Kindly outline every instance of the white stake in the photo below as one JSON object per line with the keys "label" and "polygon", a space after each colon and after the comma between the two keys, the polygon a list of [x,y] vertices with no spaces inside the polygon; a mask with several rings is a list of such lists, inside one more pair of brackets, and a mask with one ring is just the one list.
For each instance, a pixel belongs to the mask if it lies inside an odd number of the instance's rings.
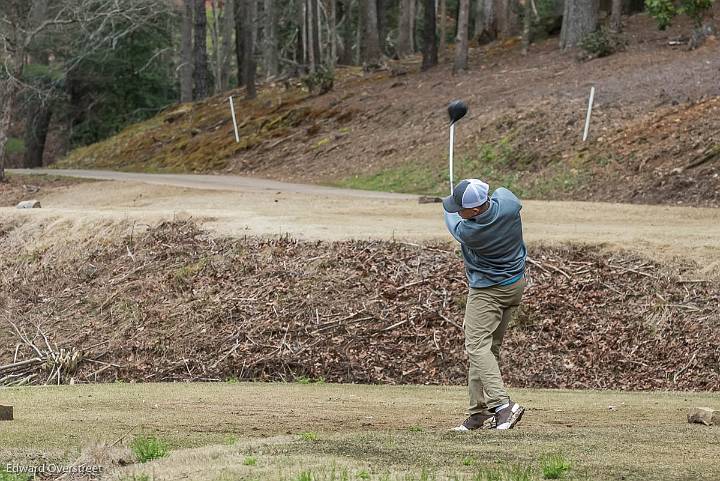
{"label": "white stake", "polygon": [[591,89],[587,112],[585,125],[583,137],[583,142],[587,141],[588,136],[591,116],[593,106],[595,90],[594,85]]}
{"label": "white stake", "polygon": [[455,125],[454,123],[450,125],[449,159],[449,171],[450,189],[450,193],[452,196],[454,186],[453,171],[453,161],[454,139],[454,135]]}
{"label": "white stake", "polygon": [[235,111],[234,107],[233,98],[231,95],[229,98],[230,106],[232,117],[236,142],[237,143],[239,143],[240,139],[239,138],[238,128],[237,124]]}

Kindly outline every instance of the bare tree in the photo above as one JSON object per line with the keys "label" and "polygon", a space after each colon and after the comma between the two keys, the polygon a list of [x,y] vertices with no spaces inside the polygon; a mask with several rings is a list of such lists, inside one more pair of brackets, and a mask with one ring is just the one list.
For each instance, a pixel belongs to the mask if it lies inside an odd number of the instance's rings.
{"label": "bare tree", "polygon": [[455,59],[453,68],[453,72],[457,72],[461,70],[467,70],[468,46],[468,35],[469,13],[469,0],[460,0],[459,6],[458,25],[457,31]]}
{"label": "bare tree", "polygon": [[[48,79],[41,73],[27,93],[27,112],[24,137],[25,148],[23,166],[29,168],[42,167],[46,139],[52,114],[49,97],[46,84]],[[45,33],[40,33],[37,37],[39,41],[31,43],[28,49],[28,58],[31,63],[47,68],[49,64],[49,53],[46,47],[47,40]],[[47,19],[48,9],[48,0],[35,0],[32,4],[30,15],[30,27],[35,28]]]}
{"label": "bare tree", "polygon": [[337,4],[336,0],[329,0],[327,9],[328,13],[328,30],[330,38],[329,43],[330,46],[329,51],[328,65],[333,69],[337,61],[337,29],[336,20],[337,12],[336,10]]}
{"label": "bare tree", "polygon": [[447,5],[446,0],[439,0],[439,15],[440,21],[439,32],[440,38],[439,57],[444,59],[447,52],[447,33],[446,29],[447,23]]}
{"label": "bare tree", "polygon": [[496,0],[495,8],[497,33],[500,38],[509,38],[517,35],[520,30],[519,17],[517,13],[519,10],[518,0]]}
{"label": "bare tree", "polygon": [[219,91],[226,91],[229,87],[230,72],[232,53],[232,44],[234,25],[234,2],[237,0],[224,0],[222,11],[222,22],[221,31],[222,39],[220,61],[221,66],[219,70],[220,74]]}
{"label": "bare tree", "polygon": [[615,33],[620,33],[622,30],[622,20],[623,0],[612,0],[610,20],[610,30]]}
{"label": "bare tree", "polygon": [[532,16],[531,0],[521,0],[523,7],[523,27],[521,43],[521,51],[522,55],[527,55],[531,39],[531,14]]}
{"label": "bare tree", "polygon": [[102,48],[116,43],[151,22],[173,13],[166,1],[148,2],[141,0],[57,0],[49,2],[45,20],[36,25],[32,24],[32,9],[38,3],[25,0],[3,0],[0,4],[0,90],[2,94],[0,110],[0,179],[4,179],[4,171],[7,143],[14,110],[17,106],[19,94],[38,88],[25,83],[23,79],[24,67],[35,40],[43,34],[49,34],[62,29],[62,39],[72,45],[72,56],[63,60],[62,65],[58,65],[60,80],[65,78],[88,56]]}
{"label": "bare tree", "polygon": [[351,65],[353,62],[353,53],[354,33],[352,25],[352,10],[353,0],[343,0],[340,4],[342,8],[342,18],[338,26],[341,33],[342,47],[338,63],[345,65]]}
{"label": "bare tree", "polygon": [[400,0],[400,7],[398,31],[397,50],[398,56],[403,57],[412,54],[413,50],[411,42],[411,32],[413,24],[411,16],[413,12],[412,6],[415,0]]}
{"label": "bare tree", "polygon": [[245,23],[245,0],[236,0],[234,7],[235,39],[235,45],[237,72],[238,86],[244,86],[245,84],[244,68],[245,48],[244,38]]}
{"label": "bare tree", "polygon": [[436,40],[436,21],[435,0],[423,0],[424,13],[423,38],[423,45],[422,49],[423,57],[421,69],[426,70],[438,64],[438,56]]}
{"label": "bare tree", "polygon": [[480,43],[484,43],[495,40],[497,36],[496,4],[497,0],[478,0],[478,9],[481,13],[477,14],[482,24],[480,26],[476,25],[475,35]]}
{"label": "bare tree", "polygon": [[181,47],[180,82],[181,92],[180,101],[184,103],[192,101],[193,85],[193,64],[192,45],[193,39],[192,35],[194,6],[194,0],[184,0],[183,7],[183,14],[181,26]]}
{"label": "bare tree", "polygon": [[256,79],[255,44],[255,28],[257,17],[257,0],[242,0],[245,4],[245,9],[244,29],[243,33],[244,39],[243,77],[245,81],[246,93],[246,98],[253,99],[256,97]]}
{"label": "bare tree", "polygon": [[264,51],[265,69],[269,77],[277,76],[279,69],[278,49],[277,40],[277,20],[276,5],[274,0],[264,0]]}
{"label": "bare tree", "polygon": [[361,38],[362,44],[362,62],[368,64],[376,64],[380,62],[382,57],[382,53],[380,47],[378,29],[377,3],[373,0],[365,0],[361,5],[363,33]]}
{"label": "bare tree", "polygon": [[598,25],[598,20],[599,0],[566,0],[562,24],[560,40],[560,47],[564,49],[575,47],[586,35],[595,31]]}
{"label": "bare tree", "polygon": [[193,74],[194,86],[194,100],[205,99],[208,95],[208,65],[206,40],[207,36],[207,27],[206,6],[204,0],[195,0],[194,25],[194,70]]}

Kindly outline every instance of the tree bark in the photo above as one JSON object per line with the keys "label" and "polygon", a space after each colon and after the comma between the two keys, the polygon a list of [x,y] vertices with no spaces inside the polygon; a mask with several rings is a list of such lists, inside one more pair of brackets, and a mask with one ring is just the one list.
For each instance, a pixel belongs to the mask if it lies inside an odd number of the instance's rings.
{"label": "tree bark", "polygon": [[436,23],[435,0],[424,0],[423,4],[424,8],[423,41],[423,58],[421,70],[426,70],[438,64],[438,56],[436,40]]}
{"label": "tree bark", "polygon": [[234,21],[234,4],[235,0],[224,0],[222,26],[222,49],[220,75],[220,91],[226,91],[229,87],[229,82],[231,65],[232,49],[232,40]]}
{"label": "tree bark", "polygon": [[517,14],[518,8],[518,0],[498,0],[495,6],[497,35],[500,38],[509,38],[518,34],[520,29],[519,18]]}
{"label": "tree bark", "polygon": [[481,13],[480,17],[482,22],[481,26],[476,31],[476,35],[477,39],[480,44],[488,43],[497,39],[496,0],[478,0],[480,5]]}
{"label": "tree bark", "polygon": [[207,27],[206,6],[204,0],[195,0],[195,7],[194,30],[194,58],[195,62],[193,78],[195,86],[194,95],[195,100],[205,99],[208,95],[208,67],[206,37],[207,35]]}
{"label": "tree bark", "polygon": [[328,21],[329,23],[328,27],[330,39],[329,44],[330,47],[329,52],[329,67],[334,68],[337,62],[337,21],[336,0],[329,0],[328,13]]}
{"label": "tree bark", "polygon": [[622,33],[622,20],[623,0],[612,0],[611,12],[610,21],[610,30],[615,33]]}
{"label": "tree bark", "polygon": [[353,65],[353,50],[354,32],[352,26],[352,8],[353,0],[344,0],[341,4],[342,8],[341,33],[342,47],[338,63],[345,65]]}
{"label": "tree bark", "polygon": [[414,0],[400,0],[400,6],[398,32],[397,49],[397,53],[400,58],[412,54],[411,42],[410,41],[411,37],[412,19],[411,20],[412,11],[411,6]]}
{"label": "tree bark", "polygon": [[380,47],[378,29],[377,3],[373,0],[364,0],[364,8],[360,8],[363,13],[362,20],[363,30],[362,41],[363,45],[362,52],[362,62],[366,64],[379,64],[382,58],[382,53]]}
{"label": "tree bark", "polygon": [[321,21],[320,0],[310,0],[313,8],[314,19],[313,26],[313,49],[315,53],[315,66],[316,68],[322,64],[323,60],[323,52],[321,38]]}
{"label": "tree bark", "polygon": [[24,137],[25,143],[25,149],[23,165],[24,168],[38,168],[44,165],[43,159],[47,135],[52,114],[50,106],[40,101],[31,111],[25,126],[25,133]]}
{"label": "tree bark", "polygon": [[532,13],[531,4],[531,0],[521,0],[524,2],[523,7],[523,28],[521,45],[521,51],[522,55],[527,55],[531,39],[531,17]]}
{"label": "tree bark", "polygon": [[458,72],[461,70],[467,70],[468,46],[468,35],[469,13],[469,0],[460,0],[459,5],[459,13],[457,23],[457,35],[455,45],[456,48],[453,72]]}
{"label": "tree bark", "polygon": [[566,49],[575,47],[586,35],[595,31],[598,25],[598,18],[599,0],[566,0],[560,39],[560,47]]}
{"label": "tree bark", "polygon": [[15,48],[9,52],[9,58],[5,59],[8,77],[1,82],[3,95],[0,99],[2,103],[0,115],[0,181],[5,181],[5,167],[7,151],[6,152],[13,112],[21,86],[20,81],[24,69],[25,47],[26,39],[21,36],[20,17],[20,6],[17,0],[7,6],[10,22],[8,29],[7,37]]}
{"label": "tree bark", "polygon": [[439,0],[439,20],[440,18],[439,33],[440,37],[439,56],[441,58],[445,58],[447,51],[447,33],[446,29],[447,21],[447,4],[446,0]]}
{"label": "tree bark", "polygon": [[386,53],[386,42],[388,26],[387,23],[386,11],[388,2],[385,0],[376,0],[376,14],[377,18],[378,40],[381,52]]}
{"label": "tree bark", "polygon": [[234,5],[235,37],[235,45],[237,72],[237,81],[238,87],[245,85],[244,66],[245,49],[244,36],[244,29],[245,5],[244,0],[236,0]]}
{"label": "tree bark", "polygon": [[313,0],[306,0],[305,3],[305,50],[307,54],[307,63],[309,66],[309,70],[311,73],[315,73],[316,62],[315,37],[314,31],[315,27],[314,16],[316,11],[313,4]]}
{"label": "tree bark", "polygon": [[410,22],[411,20],[409,34],[410,32],[410,41],[411,53],[416,53],[416,37],[415,33],[417,22],[417,0],[410,0]]}
{"label": "tree bark", "polygon": [[[52,113],[49,101],[41,92],[49,89],[46,78],[33,79],[37,82],[38,93],[32,92],[26,104],[27,112],[24,136],[25,150],[23,158],[23,167],[28,168],[42,167],[46,140]],[[49,66],[49,52],[44,48],[47,43],[47,35],[42,35],[38,46],[28,48],[29,63],[45,66]],[[32,28],[38,28],[47,18],[48,0],[33,0],[30,16]]]}
{"label": "tree bark", "polygon": [[181,94],[180,101],[184,103],[192,101],[193,97],[193,51],[192,47],[193,43],[193,22],[194,0],[184,0],[183,16],[181,27],[181,55],[180,80]]}
{"label": "tree bark", "polygon": [[244,41],[244,50],[243,75],[245,82],[247,100],[256,98],[256,65],[254,52],[255,26],[257,18],[257,0],[243,0],[245,4]]}
{"label": "tree bark", "polygon": [[277,30],[277,18],[275,0],[264,0],[264,25],[265,45],[264,49],[265,59],[265,67],[268,77],[273,77],[278,75],[279,69],[278,51]]}

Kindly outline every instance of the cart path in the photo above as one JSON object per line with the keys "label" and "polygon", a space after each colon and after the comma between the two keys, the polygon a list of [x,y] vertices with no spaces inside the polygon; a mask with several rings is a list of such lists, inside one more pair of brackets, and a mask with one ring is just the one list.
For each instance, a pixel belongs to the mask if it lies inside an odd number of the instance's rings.
{"label": "cart path", "polygon": [[[176,174],[152,174],[44,169],[29,172],[113,180],[117,182],[80,183],[57,191],[36,194],[44,208],[28,211],[0,207],[0,218],[32,217],[65,225],[86,226],[108,221],[157,222],[170,219],[192,217],[208,228],[222,235],[289,234],[295,237],[314,240],[373,239],[395,239],[405,241],[450,240],[444,226],[441,204],[418,204],[416,195],[351,190],[311,185],[294,184],[235,176]],[[581,202],[525,201],[523,211],[525,238],[530,242],[584,242],[637,251],[654,258],[667,259],[691,259],[703,264],[697,272],[715,275],[720,272],[720,209]],[[19,174],[27,171],[10,170]]]}

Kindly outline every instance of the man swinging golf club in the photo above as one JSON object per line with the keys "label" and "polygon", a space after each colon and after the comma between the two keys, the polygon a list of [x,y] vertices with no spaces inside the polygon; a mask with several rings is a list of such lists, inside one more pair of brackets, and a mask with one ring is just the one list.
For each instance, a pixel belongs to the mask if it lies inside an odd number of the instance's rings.
{"label": "man swinging golf club", "polygon": [[[485,428],[512,429],[521,418],[525,409],[510,399],[505,389],[499,368],[500,348],[506,328],[521,300],[526,282],[524,276],[526,249],[523,239],[520,212],[522,205],[518,198],[507,188],[499,188],[488,198],[489,186],[481,180],[465,179],[452,188],[452,194],[443,199],[446,227],[461,246],[469,288],[464,321],[465,345],[469,360],[468,384],[470,401],[468,418],[455,431],[468,431]],[[450,109],[451,122],[455,122],[452,109]]]}

